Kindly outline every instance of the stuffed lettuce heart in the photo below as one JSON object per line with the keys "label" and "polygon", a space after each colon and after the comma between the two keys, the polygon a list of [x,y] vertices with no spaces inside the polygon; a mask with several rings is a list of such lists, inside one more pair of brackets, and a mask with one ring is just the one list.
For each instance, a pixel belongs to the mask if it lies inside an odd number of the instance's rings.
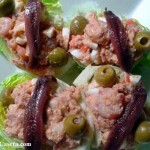
{"label": "stuffed lettuce heart", "polygon": [[138,119],[142,111],[146,100],[147,94],[145,89],[141,82],[140,83],[141,76],[128,74],[120,69],[120,68],[109,65],[95,66],[88,65],[76,79],[73,84],[77,86],[84,86],[84,91],[82,94],[83,99],[81,107],[82,107],[88,112],[93,123],[95,127],[96,133],[96,147],[103,147],[105,150],[113,148],[117,149],[124,148],[132,148],[137,141],[134,140],[134,136],[132,128],[136,125]]}
{"label": "stuffed lettuce heart", "polygon": [[[6,109],[5,114],[5,122],[3,119],[2,123],[4,127],[3,130],[4,134],[8,136],[14,143],[13,138],[18,139],[27,143],[31,143],[32,147],[38,149],[34,146],[38,143],[37,147],[40,148],[40,143],[43,150],[45,148],[63,149],[69,149],[90,150],[91,144],[93,140],[94,130],[93,126],[89,122],[86,113],[80,106],[78,103],[81,97],[80,92],[81,88],[70,86],[63,82],[51,76],[44,76],[37,78],[27,74],[23,74],[21,75],[17,74],[2,82],[3,89],[0,96],[1,102]],[[42,115],[42,129],[40,129],[39,119]],[[41,130],[42,130],[42,139],[39,144],[37,141],[41,138],[40,137]],[[33,130],[36,124],[37,125],[35,130],[38,131],[33,134]],[[31,119],[33,116],[38,119],[36,121]],[[29,138],[28,135],[33,135],[32,139]],[[44,106],[42,110],[43,101],[45,101]],[[44,94],[46,90],[49,93]],[[40,115],[37,113],[39,110]],[[40,104],[38,106],[35,104]],[[31,111],[33,113],[31,116]],[[33,139],[36,139],[35,142]],[[44,88],[48,88],[47,90]],[[36,107],[32,106],[36,105]]]}
{"label": "stuffed lettuce heart", "polygon": [[[17,66],[30,72],[37,74],[54,74],[59,77],[68,71],[72,66],[76,66],[76,64],[70,57],[67,51],[70,33],[69,29],[64,26],[64,22],[61,16],[62,11],[61,6],[59,1],[48,1],[44,0],[40,2],[41,1],[27,1],[24,4],[23,0],[13,0],[11,3],[15,4],[11,13],[3,15],[0,19],[0,42],[1,44],[0,49],[7,58],[13,63]],[[35,9],[32,12],[32,6]],[[5,7],[9,4],[5,3],[7,4]]]}
{"label": "stuffed lettuce heart", "polygon": [[103,13],[91,12],[87,13],[86,15],[81,13],[74,18],[71,22],[70,25],[71,39],[69,43],[69,50],[71,54],[80,65],[86,66],[90,64],[96,65],[109,64],[120,66],[127,72],[131,71],[132,64],[142,56],[144,52],[150,49],[150,34],[149,30],[141,25],[134,19],[126,19],[122,20],[110,11],[106,9]]}

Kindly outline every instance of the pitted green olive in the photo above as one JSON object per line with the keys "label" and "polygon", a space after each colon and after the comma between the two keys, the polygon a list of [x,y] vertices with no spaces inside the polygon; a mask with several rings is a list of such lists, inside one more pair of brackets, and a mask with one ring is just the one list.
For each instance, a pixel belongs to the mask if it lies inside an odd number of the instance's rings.
{"label": "pitted green olive", "polygon": [[0,94],[0,99],[1,103],[5,106],[7,106],[14,102],[13,98],[12,98],[11,94],[14,88],[15,87],[8,87],[4,89],[3,89]]}
{"label": "pitted green olive", "polygon": [[13,13],[13,12],[15,8],[15,4],[14,0],[0,0],[0,17],[9,15],[9,14]]}
{"label": "pitted green olive", "polygon": [[150,32],[144,31],[142,32],[138,32],[135,37],[134,42],[135,48],[138,50],[136,51],[141,51],[150,50]]}
{"label": "pitted green olive", "polygon": [[78,16],[76,17],[71,21],[70,28],[71,34],[75,35],[82,34],[84,30],[84,29],[88,23],[88,20],[82,16]]}
{"label": "pitted green olive", "polygon": [[135,133],[135,141],[139,142],[140,143],[145,143],[150,142],[150,122],[146,121],[144,121],[141,123],[140,124],[137,129]]}
{"label": "pitted green olive", "polygon": [[97,70],[94,75],[94,78],[97,83],[101,86],[106,87],[110,87],[115,84],[117,77],[115,70],[111,67],[111,66],[105,65],[101,67],[97,69]]}
{"label": "pitted green olive", "polygon": [[62,66],[66,64],[68,60],[68,55],[66,51],[67,50],[65,50],[62,48],[58,47],[54,49],[49,53],[48,60],[50,65],[52,66],[56,66],[57,67]]}
{"label": "pitted green olive", "polygon": [[73,115],[69,115],[69,117],[68,115],[64,121],[64,129],[67,135],[72,138],[76,139],[77,138],[81,138],[79,137],[83,136],[84,132],[86,129],[86,119],[84,117]]}

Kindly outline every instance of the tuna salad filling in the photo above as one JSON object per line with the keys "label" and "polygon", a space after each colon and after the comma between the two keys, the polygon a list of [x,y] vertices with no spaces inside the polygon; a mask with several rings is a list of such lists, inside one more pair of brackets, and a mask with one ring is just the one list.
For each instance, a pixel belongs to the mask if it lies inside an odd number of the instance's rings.
{"label": "tuna salad filling", "polygon": [[[112,133],[113,129],[114,128],[119,124],[118,120],[123,121],[126,115],[126,111],[131,107],[131,103],[138,100],[136,100],[134,92],[139,83],[141,76],[136,75],[132,75],[120,70],[118,67],[116,67],[109,65],[95,66],[91,66],[89,65],[76,79],[73,84],[77,86],[82,86],[85,88],[82,92],[82,97],[83,101],[81,105],[82,108],[87,111],[90,116],[91,120],[91,121],[94,125],[96,132],[96,145],[104,148],[108,146],[108,144],[111,140],[113,144],[113,138],[115,138],[115,136],[122,135],[123,129],[122,125],[118,126],[118,130],[122,130],[117,134],[118,133]],[[128,133],[124,137],[121,144],[120,143],[120,147],[122,143],[124,148],[129,146],[129,147],[134,145],[134,139],[132,143],[127,141],[125,139],[131,135],[131,130],[126,132]],[[136,120],[140,114],[137,113],[137,118],[132,120],[136,121]],[[116,143],[110,146],[116,146],[117,140],[116,142]],[[88,74],[87,76],[87,72],[91,72]],[[143,98],[145,102],[145,97]],[[125,143],[127,144],[123,144],[123,141]],[[142,94],[145,95],[146,97],[146,94]],[[126,123],[127,124],[130,122]]]}
{"label": "tuna salad filling", "polygon": [[[77,102],[80,98],[80,88],[76,88],[72,86],[60,91],[59,88],[58,88],[52,92],[50,92],[51,98],[51,99],[46,101],[46,105],[44,109],[44,128],[43,139],[42,143],[46,145],[53,146],[54,146],[56,150],[71,149],[76,148],[81,145],[82,145],[82,137],[86,136],[88,128],[87,127],[86,133],[84,133],[81,137],[75,138],[70,138],[66,132],[64,128],[64,123],[66,118],[72,115],[77,117],[75,118],[86,118],[86,114],[85,113],[78,104]],[[30,98],[33,93],[37,79],[34,79],[30,81],[26,81],[26,82],[15,87],[11,95],[14,100],[13,104],[9,105],[6,116],[8,117],[5,121],[6,128],[6,132],[9,136],[18,138],[22,140],[24,139],[23,131],[24,113]]]}
{"label": "tuna salad filling", "polygon": [[[81,13],[70,22],[65,23],[61,15],[57,15],[56,10],[49,5],[50,3],[54,4],[60,1],[49,2],[42,0],[18,0],[0,1],[0,46],[0,51],[13,63],[20,68],[41,76],[38,77],[31,74],[26,73],[20,77],[14,76],[4,81],[0,86],[0,113],[3,118],[2,120],[0,116],[0,139],[5,139],[2,134],[4,133],[8,138],[25,143],[30,143],[32,147],[24,146],[25,150],[31,149],[36,150],[46,149],[63,150],[95,150],[99,149],[108,150],[112,150],[127,149],[135,146],[135,143],[144,143],[150,140],[150,136],[142,140],[139,128],[144,119],[147,125],[149,122],[147,115],[142,121],[140,116],[144,111],[144,107],[147,97],[147,93],[141,80],[141,75],[132,75],[137,65],[141,67],[139,61],[142,55],[150,49],[150,32],[134,19],[121,19],[112,12],[106,8],[103,13],[90,12],[85,15]],[[10,11],[4,9],[10,5]],[[148,63],[144,58],[141,62]],[[53,11],[55,16],[51,16]],[[11,143],[9,140],[6,142]]]}
{"label": "tuna salad filling", "polygon": [[34,73],[41,74],[55,74],[59,69],[62,74],[62,72],[73,66],[74,61],[71,59],[70,54],[71,54],[76,62],[80,65],[86,66],[90,64],[94,65],[109,64],[120,66],[123,70],[129,73],[131,70],[133,62],[139,59],[143,54],[146,51],[150,48],[150,32],[142,27],[136,20],[132,19],[125,20],[123,21],[112,12],[106,9],[103,13],[99,14],[94,12],[90,12],[83,17],[82,15],[76,17],[72,20],[70,24],[70,28],[66,27],[70,23],[65,23],[61,16],[57,15],[54,17],[50,17],[51,13],[48,11],[49,7],[45,8],[47,3],[43,4],[40,0],[29,1],[23,2],[23,0],[14,0],[15,6],[13,11],[9,15],[4,14],[3,17],[0,17],[0,37],[5,40],[9,49],[8,56],[12,53],[15,57],[9,58],[13,63],[19,67],[27,70]]}
{"label": "tuna salad filling", "polygon": [[[29,31],[25,31],[29,28],[29,25],[25,23],[25,12],[26,8],[25,5],[22,0],[15,0],[15,10],[13,14],[9,16],[0,18],[0,37],[1,37],[5,40],[6,40],[8,47],[12,53],[13,52],[16,55],[15,59],[11,60],[18,66],[20,66],[26,68],[27,63],[30,61],[31,51],[30,42],[28,38],[27,40],[27,32]],[[69,29],[63,26],[58,28],[55,26],[54,28],[54,20],[51,18],[49,16],[45,6],[41,3],[40,2],[42,11],[40,15],[42,15],[40,21],[39,27],[39,31],[40,41],[38,41],[39,47],[40,52],[37,57],[36,64],[38,67],[55,66],[60,66],[65,64],[67,60],[63,59],[64,62],[60,62],[60,64],[53,64],[55,63],[53,59],[53,58],[49,57],[54,49],[56,48],[61,49],[62,52],[65,58],[68,55],[66,49],[68,48],[69,36]],[[32,66],[33,69],[36,66]],[[35,50],[38,51],[38,48]],[[35,56],[35,51],[34,54]]]}
{"label": "tuna salad filling", "polygon": [[[113,64],[119,66],[119,64],[118,59],[111,41],[110,35],[107,22],[105,17],[104,14],[98,15],[94,12],[89,12],[85,17],[78,19],[80,17],[79,16],[73,19],[71,26],[70,24],[71,32],[71,39],[69,43],[69,50],[72,56],[78,61],[85,66],[92,64],[98,65],[103,64]],[[127,20],[123,22],[122,22],[124,26],[127,39],[127,43],[129,50],[130,54],[134,60],[137,56],[137,51],[138,51],[134,44],[134,40],[137,33],[143,31],[137,23],[131,19],[132,20]],[[75,27],[74,26],[76,25],[74,20],[78,21],[78,25],[83,24],[82,21],[83,19],[84,18],[85,20],[86,18],[87,22],[85,25],[85,27],[81,33],[78,32],[76,33],[73,32]],[[79,30],[76,26],[77,29]]]}
{"label": "tuna salad filling", "polygon": [[85,93],[86,99],[85,97],[85,102],[92,116],[92,119],[96,129],[97,133],[97,140],[99,145],[101,145],[101,141],[104,145],[107,140],[109,133],[111,130],[116,121],[116,119],[120,117],[122,114],[124,109],[127,104],[132,98],[132,93],[134,85],[131,83],[121,82],[117,83],[110,88],[108,86],[107,88],[101,87],[94,81],[92,81],[89,85],[86,92]]}
{"label": "tuna salad filling", "polygon": [[[81,149],[79,148],[90,150],[93,148],[97,148],[102,147],[107,150],[107,147],[115,146],[117,150],[126,140],[125,148],[130,145],[126,139],[131,134],[131,130],[143,109],[146,98],[146,91],[140,82],[141,76],[128,74],[117,67],[106,65],[101,66],[95,66],[90,70],[91,66],[86,67],[91,74],[90,77],[85,76],[87,70],[85,69],[79,76],[74,83],[77,86],[69,86],[57,80],[52,76],[46,75],[38,78],[34,78],[18,85],[10,92],[11,102],[7,105],[8,107],[6,111],[5,130],[8,135],[24,141],[26,143],[31,143],[33,148],[38,148],[45,146],[49,148],[52,147],[57,150],[70,150]],[[81,76],[87,79],[88,83],[80,79]],[[115,137],[120,139],[120,142],[111,139]],[[126,130],[125,135],[121,133],[124,129]],[[134,139],[133,142],[129,141],[134,146]]]}

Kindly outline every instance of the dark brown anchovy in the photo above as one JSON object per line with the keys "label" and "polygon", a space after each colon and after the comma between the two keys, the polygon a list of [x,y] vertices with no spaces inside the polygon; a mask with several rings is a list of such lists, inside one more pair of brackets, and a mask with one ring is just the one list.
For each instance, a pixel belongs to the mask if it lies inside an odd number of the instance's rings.
{"label": "dark brown anchovy", "polygon": [[28,104],[26,108],[25,107],[24,122],[24,128],[23,132],[24,136],[24,142],[27,143],[31,143],[31,146],[27,146],[26,145],[25,150],[40,150],[43,137],[43,111],[46,101],[49,97],[52,86],[57,82],[55,78],[51,76],[42,76],[44,77],[39,77],[36,83],[35,89],[31,98],[30,99]]}
{"label": "dark brown anchovy", "polygon": [[119,149],[123,142],[125,138],[131,131],[142,110],[146,100],[147,96],[146,90],[145,90],[143,85],[140,81],[133,91],[133,97],[130,102],[126,105],[123,115],[117,120],[108,137],[108,139],[105,145],[104,146],[104,150],[119,150]]}
{"label": "dark brown anchovy", "polygon": [[28,0],[25,10],[25,31],[27,39],[27,42],[29,46],[30,56],[29,54],[29,59],[27,63],[27,67],[29,68],[33,68],[37,65],[34,65],[38,62],[37,59],[40,52],[40,37],[39,33],[40,27],[41,11],[41,5],[40,0]]}
{"label": "dark brown anchovy", "polygon": [[105,10],[104,14],[107,22],[107,24],[109,31],[111,41],[112,45],[113,46],[118,59],[119,63],[123,70],[129,73],[131,69],[132,65],[131,60],[131,54],[130,56],[129,51],[127,43],[127,36],[125,32],[125,29],[120,19],[114,14],[110,11]]}

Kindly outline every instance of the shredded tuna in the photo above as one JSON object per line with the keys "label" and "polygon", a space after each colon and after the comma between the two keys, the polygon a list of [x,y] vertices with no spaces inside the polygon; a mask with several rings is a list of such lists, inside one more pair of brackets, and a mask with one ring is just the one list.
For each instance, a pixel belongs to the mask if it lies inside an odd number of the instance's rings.
{"label": "shredded tuna", "polygon": [[140,28],[136,23],[132,22],[134,23],[127,25],[126,23],[126,26],[125,26],[128,39],[128,43],[130,50],[131,51],[133,56],[134,56],[134,52],[136,51],[134,44],[134,40],[136,33],[137,33],[142,30]]}
{"label": "shredded tuna", "polygon": [[100,55],[102,63],[103,63],[106,64],[104,63],[114,64],[114,62],[117,66],[118,64],[118,59],[115,53],[114,54],[114,50],[111,44],[109,46],[102,48],[104,47],[101,48]]}
{"label": "shredded tuna", "polygon": [[[10,50],[16,55],[15,60],[11,60],[18,66],[24,66],[25,68],[25,63],[28,61],[30,53],[27,40],[26,37],[25,31],[25,27],[24,10],[25,10],[23,0],[15,0],[15,10],[13,15],[11,16],[13,17],[4,17],[0,18],[0,35],[7,43]],[[39,58],[38,59],[39,65],[43,66],[47,66],[48,64],[48,59],[47,57],[50,51],[55,48],[60,46],[67,49],[70,35],[68,27],[64,29],[68,29],[64,31],[66,32],[62,32],[55,29],[51,20],[45,20],[40,22],[40,38],[41,36],[40,46],[41,54],[39,54]],[[57,37],[61,37],[63,40],[63,42],[61,42],[61,40]],[[23,50],[23,52],[19,51],[22,50]],[[18,49],[19,46],[19,50]]]}
{"label": "shredded tuna", "polygon": [[24,110],[30,98],[32,92],[34,88],[34,85],[31,84],[31,81],[27,81],[26,83],[22,84],[21,84],[14,89],[11,96],[15,101],[15,103],[10,105],[7,111],[7,115],[6,113],[7,118],[5,122],[6,128],[6,133],[11,136],[21,138],[19,139],[23,139],[23,124]]}
{"label": "shredded tuna", "polygon": [[[84,57],[83,57],[79,59],[77,58],[83,65],[96,64],[96,65],[105,64],[113,64],[119,66],[118,59],[116,55],[109,36],[109,32],[107,26],[106,19],[102,16],[98,17],[95,12],[91,12],[86,15],[86,17],[89,22],[86,26],[82,35],[72,35],[72,37],[69,44],[70,52],[74,49],[80,49],[81,52],[82,50],[82,46],[87,46],[88,52],[84,53]],[[127,35],[128,42],[129,48],[130,53],[134,60],[136,50],[133,42],[136,34],[137,33],[140,31],[142,31],[142,29],[140,29],[139,25],[133,21],[132,20],[132,24],[124,24]],[[92,51],[93,49],[98,51],[96,52],[98,52],[96,58],[95,56],[93,60],[93,56]],[[88,57],[88,59],[84,59],[86,58],[87,55]]]}
{"label": "shredded tuna", "polygon": [[[47,104],[44,115],[45,114],[44,118],[45,118],[44,124],[45,130],[44,136],[46,140],[47,141],[43,141],[43,143],[50,143],[51,140],[57,147],[56,149],[59,150],[65,149],[69,148],[70,149],[80,145],[80,140],[75,140],[68,137],[65,132],[63,126],[64,121],[65,117],[71,114],[79,115],[85,117],[85,114],[79,105],[78,106],[77,100],[79,100],[80,96],[80,88],[70,87],[60,93],[56,93],[52,95],[52,99],[47,101]],[[20,139],[23,139],[23,125],[24,117],[23,119],[24,113],[25,107],[26,107],[33,91],[35,86],[36,81],[28,81],[22,84],[21,84],[14,89],[12,93],[12,97],[15,101],[15,103],[10,105],[8,108],[6,116],[8,117],[5,121],[6,128],[6,132],[9,136],[16,137]],[[63,143],[63,147],[62,149],[62,145]]]}
{"label": "shredded tuna", "polygon": [[121,116],[122,113],[126,104],[132,99],[132,97],[131,93],[133,89],[133,85],[134,84],[121,81],[118,82],[120,83],[116,83],[112,88],[107,88],[99,87],[99,85],[93,80],[89,85],[87,90],[85,93],[86,96],[85,101],[89,110],[91,113],[94,125],[95,125],[97,132],[101,132],[102,134],[102,143],[105,143],[109,132],[114,124],[116,119],[120,116]]}
{"label": "shredded tuna", "polygon": [[3,38],[4,37],[9,35],[9,31],[12,29],[13,25],[13,20],[11,18],[7,17],[4,17],[0,18],[0,34]]}
{"label": "shredded tuna", "polygon": [[109,41],[110,41],[109,36],[109,35],[106,22],[104,22],[97,19],[99,18],[95,17],[95,14],[92,18],[91,16],[91,14],[89,18],[88,16],[89,24],[86,25],[85,29],[84,34],[88,36],[91,41],[98,43],[98,44],[103,46],[108,45]]}

